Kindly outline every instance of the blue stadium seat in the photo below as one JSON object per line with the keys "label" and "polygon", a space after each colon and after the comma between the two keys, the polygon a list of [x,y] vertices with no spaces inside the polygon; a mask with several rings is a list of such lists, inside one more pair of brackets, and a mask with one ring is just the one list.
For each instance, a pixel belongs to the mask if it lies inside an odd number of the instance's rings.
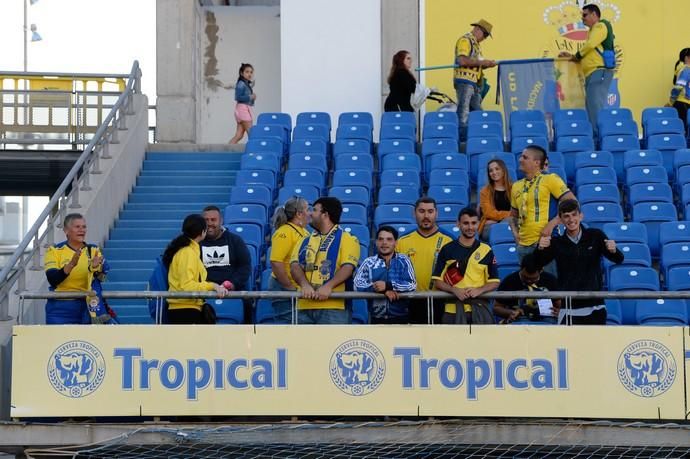
{"label": "blue stadium seat", "polygon": [[661,223],[660,228],[660,236],[659,241],[661,245],[674,242],[690,242],[690,221],[679,221],[675,222],[671,222]]}
{"label": "blue stadium seat", "polygon": [[416,223],[412,223],[407,222],[403,223],[397,223],[392,226],[398,231],[399,236],[402,236],[414,231],[418,228],[417,227]]}
{"label": "blue stadium seat", "polygon": [[666,168],[669,178],[673,177],[674,165],[674,157],[677,150],[685,149],[687,145],[685,136],[678,134],[660,134],[658,135],[653,135],[647,138],[647,148],[652,149],[656,149],[660,151],[664,160],[664,167]]}
{"label": "blue stadium seat", "polygon": [[584,136],[564,136],[558,138],[556,142],[556,150],[563,153],[581,151],[591,151],[595,150],[592,137]]}
{"label": "blue stadium seat", "polygon": [[636,122],[631,119],[617,119],[619,120],[601,121],[598,122],[599,128],[598,134],[600,139],[610,136],[631,135],[637,137],[639,136],[638,128]]}
{"label": "blue stadium seat", "polygon": [[457,113],[455,112],[435,111],[430,112],[425,112],[423,124],[425,129],[428,124],[445,123],[450,123],[457,127],[459,123]]}
{"label": "blue stadium seat", "polygon": [[371,191],[373,187],[373,176],[371,171],[359,170],[337,170],[333,172],[332,186],[362,186]]}
{"label": "blue stadium seat", "polygon": [[608,123],[612,121],[619,120],[633,120],[633,118],[631,110],[626,108],[605,108],[600,110],[597,116],[597,122],[599,127],[603,124]]}
{"label": "blue stadium seat", "polygon": [[261,152],[259,153],[246,153],[241,156],[240,163],[240,169],[245,170],[269,170],[275,172],[280,171],[280,161],[279,156],[273,153],[265,152]]}
{"label": "blue stadium seat", "polygon": [[577,169],[575,179],[576,186],[580,186],[590,184],[617,184],[617,179],[616,174],[613,168],[609,167],[584,167],[580,169]]}
{"label": "blue stadium seat", "polygon": [[480,110],[470,112],[468,120],[468,125],[481,122],[494,122],[498,123],[503,127],[503,120],[501,112],[499,111]]}
{"label": "blue stadium seat", "polygon": [[368,221],[368,212],[366,207],[359,204],[347,203],[343,205],[343,211],[341,217],[341,223],[360,224],[364,222]]}
{"label": "blue stadium seat", "polygon": [[647,183],[668,183],[668,179],[665,168],[661,166],[635,166],[626,169],[626,186],[630,187],[636,184]]}
{"label": "blue stadium seat", "polygon": [[545,117],[543,112],[539,110],[518,110],[510,112],[509,126],[510,124],[511,132],[515,123],[521,122],[534,121],[541,122],[545,122]]}
{"label": "blue stadium seat", "polygon": [[413,170],[421,173],[421,160],[419,155],[415,154],[395,154],[391,155],[387,155],[382,158],[382,163],[381,170]]}
{"label": "blue stadium seat", "polygon": [[622,311],[620,303],[618,299],[604,299],[605,303],[607,312],[607,318],[606,325],[622,325]]}
{"label": "blue stadium seat", "polygon": [[414,141],[410,139],[381,139],[378,145],[377,152],[377,156],[380,158],[387,154],[394,153],[415,153],[416,149]]}
{"label": "blue stadium seat", "polygon": [[264,228],[260,225],[248,223],[234,223],[225,225],[230,232],[236,234],[242,238],[245,243],[255,246],[261,250],[266,242],[264,238]]}
{"label": "blue stadium seat", "polygon": [[409,205],[380,205],[375,209],[374,220],[374,226],[378,227],[384,224],[415,224],[414,213],[414,209],[413,205]]}
{"label": "blue stadium seat", "polygon": [[235,185],[255,185],[257,184],[265,186],[272,190],[276,188],[276,176],[274,172],[269,170],[260,170],[262,169],[252,170],[245,169],[237,171],[235,181]]}
{"label": "blue stadium seat", "polygon": [[339,115],[338,120],[338,127],[346,125],[363,125],[367,126],[370,130],[373,129],[373,117],[371,113],[367,112],[344,112]]}
{"label": "blue stadium seat", "polygon": [[381,126],[392,124],[408,124],[414,126],[416,130],[416,117],[414,112],[384,112],[381,117]]}
{"label": "blue stadium seat", "polygon": [[515,242],[514,236],[511,229],[508,223],[499,222],[490,226],[489,231],[489,245],[493,247],[499,244],[509,244]]}
{"label": "blue stadium seat", "polygon": [[[630,266],[651,267],[652,265],[651,254],[649,248],[646,243],[632,242],[617,242],[616,247],[624,254],[624,258],[622,265]],[[603,261],[603,265],[607,272],[607,276],[613,266],[620,266],[604,258]]]}
{"label": "blue stadium seat", "polygon": [[374,164],[373,157],[369,154],[349,154],[343,153],[334,157],[335,166],[335,170],[364,170],[370,172],[370,173],[374,171]]}
{"label": "blue stadium seat", "polygon": [[305,140],[309,139],[314,140],[320,140],[324,142],[330,142],[330,131],[328,126],[320,124],[299,124],[293,130],[293,141],[298,140]]}
{"label": "blue stadium seat", "polygon": [[556,138],[564,136],[584,136],[593,137],[593,128],[588,119],[573,119],[571,120],[558,121],[554,120],[554,133]]}
{"label": "blue stadium seat", "polygon": [[674,156],[674,169],[677,171],[681,167],[690,165],[690,149],[686,148],[682,148],[675,151]]}
{"label": "blue stadium seat", "polygon": [[621,222],[617,223],[613,223],[605,224],[603,228],[604,233],[606,234],[608,238],[617,242],[634,242],[647,244],[648,242],[647,230],[644,224],[637,222]]}
{"label": "blue stadium seat", "polygon": [[385,170],[381,172],[380,183],[388,185],[409,186],[414,187],[417,191],[417,195],[421,189],[420,175],[417,171],[406,169],[402,170]]}
{"label": "blue stadium seat", "polygon": [[339,125],[336,131],[336,141],[343,140],[357,139],[369,141],[370,145],[373,141],[371,126],[364,124],[339,124]]}
{"label": "blue stadium seat", "polygon": [[445,223],[441,225],[439,225],[439,229],[444,233],[448,235],[454,239],[458,238],[460,234],[460,229],[458,228],[456,223]]}
{"label": "blue stadium seat", "polygon": [[[608,286],[609,290],[614,291],[642,290],[647,291],[658,291],[660,286],[659,281],[659,274],[655,269],[651,268],[624,265],[614,267],[610,270]],[[635,315],[635,306],[636,300],[620,300],[622,311],[623,325],[633,325],[637,323]]]}
{"label": "blue stadium seat", "polygon": [[330,188],[328,195],[339,199],[344,204],[348,203],[359,204],[368,207],[371,205],[371,195],[370,190],[362,186],[335,186]]}
{"label": "blue stadium seat", "polygon": [[[478,174],[476,178],[477,182],[477,186],[476,189],[480,192],[488,182],[488,177],[486,173],[482,174]],[[517,171],[513,168],[508,168],[508,172],[511,182],[515,183],[517,180]],[[562,169],[559,169],[558,171],[560,175],[560,173],[564,173]],[[554,172],[551,169],[550,172]]]}
{"label": "blue stadium seat", "polygon": [[606,202],[617,203],[621,202],[619,191],[617,185],[608,183],[610,184],[590,184],[577,187],[577,193],[576,191],[577,198],[580,204]]}
{"label": "blue stadium seat", "polygon": [[660,267],[660,271],[663,272],[665,278],[668,278],[668,269],[675,267],[681,267],[686,269],[690,269],[690,242],[672,242],[664,244],[661,248]]}
{"label": "blue stadium seat", "polygon": [[427,139],[423,140],[422,145],[422,154],[424,157],[428,156],[432,154],[441,153],[455,153],[459,152],[457,140],[453,139],[443,138],[436,139]]}
{"label": "blue stadium seat", "polygon": [[290,154],[305,153],[313,153],[322,155],[327,156],[328,150],[328,146],[326,141],[319,139],[303,138],[305,139],[294,139],[290,145],[289,152]]}
{"label": "blue stadium seat", "polygon": [[285,171],[283,181],[284,186],[298,186],[307,185],[316,187],[319,190],[323,190],[325,186],[325,178],[322,171],[315,169],[290,169]]}
{"label": "blue stadium seat", "polygon": [[269,152],[279,157],[283,155],[283,144],[280,140],[276,139],[249,139],[245,146],[245,153],[258,153]]}
{"label": "blue stadium seat", "polygon": [[614,168],[614,159],[612,154],[607,151],[591,151],[587,152],[578,152],[574,154],[574,166],[572,170],[567,170],[568,176],[573,177],[576,171],[582,168],[589,167],[605,167]]}
{"label": "blue stadium seat", "polygon": [[590,227],[601,229],[603,228],[604,224],[621,222],[624,220],[623,211],[619,203],[601,202],[599,203],[588,203],[581,206],[582,213],[585,215],[585,224]]}
{"label": "blue stadium seat", "polygon": [[256,306],[254,322],[257,324],[273,324],[275,320],[275,313],[272,305],[272,301],[268,299],[261,299],[257,301]]}
{"label": "blue stadium seat", "polygon": [[289,156],[288,161],[288,169],[298,169],[296,170],[314,169],[321,171],[324,176],[327,174],[328,170],[327,156],[315,153],[296,153]]}
{"label": "blue stadium seat", "polygon": [[262,205],[268,209],[272,208],[273,196],[272,191],[267,187],[261,185],[241,186],[236,185],[231,188],[230,200],[229,204],[258,204]]}
{"label": "blue stadium seat", "polygon": [[260,279],[260,289],[261,291],[265,291],[269,290],[269,284],[272,272],[271,268],[267,268],[262,271]]}
{"label": "blue stadium seat", "polygon": [[[617,135],[602,137],[600,145],[601,150],[607,150],[616,155],[619,151],[623,156],[625,151],[632,150],[640,148],[640,141],[636,135],[628,134],[624,134],[620,135]],[[622,157],[621,159],[621,166],[622,164]]]}
{"label": "blue stadium seat", "polygon": [[414,124],[398,123],[400,124],[390,124],[382,125],[380,129],[380,139],[403,139],[416,140],[416,128]]}
{"label": "blue stadium seat", "polygon": [[289,144],[289,132],[284,125],[277,124],[256,124],[250,131],[249,136],[249,140],[268,139],[276,139],[282,142],[283,146],[283,151],[285,151],[285,147]]}
{"label": "blue stadium seat", "polygon": [[244,324],[244,308],[242,299],[236,298],[232,299],[221,299],[209,300],[216,312],[217,324]]}
{"label": "blue stadium seat", "polygon": [[673,196],[671,188],[667,183],[641,183],[630,186],[628,193],[628,201],[630,206],[634,206],[636,204],[646,202],[665,202],[673,204]]}
{"label": "blue stadium seat", "polygon": [[498,244],[492,247],[493,252],[496,260],[499,277],[502,279],[509,274],[520,269],[516,245],[513,241],[512,243]]}
{"label": "blue stadium seat", "polygon": [[419,196],[419,188],[415,187],[396,185],[384,185],[380,187],[378,194],[378,205],[387,204],[408,204],[417,200]]}
{"label": "blue stadium seat", "polygon": [[371,145],[369,141],[360,139],[347,139],[345,140],[340,140],[336,141],[333,145],[333,155],[337,156],[344,153],[357,154],[363,154],[371,152]]}
{"label": "blue stadium seat", "polygon": [[441,139],[441,138],[454,140],[457,141],[458,137],[458,128],[456,124],[450,123],[434,123],[426,125],[424,132],[423,131],[424,140],[431,139]]}
{"label": "blue stadium seat", "polygon": [[523,150],[529,146],[536,145],[541,147],[548,152],[549,150],[549,143],[547,137],[543,136],[535,137],[513,137],[511,140],[511,152],[515,154],[521,153]]}
{"label": "blue stadium seat", "polygon": [[257,118],[256,124],[258,125],[275,124],[283,126],[289,133],[292,128],[292,119],[290,115],[286,113],[265,112],[260,114]]}
{"label": "blue stadium seat", "polygon": [[524,137],[548,137],[548,129],[545,122],[541,121],[519,121],[511,123],[511,138]]}
{"label": "blue stadium seat", "polygon": [[278,190],[278,203],[284,203],[293,196],[303,197],[308,203],[312,203],[318,199],[321,195],[320,189],[314,186],[297,184],[293,185],[286,184]]}
{"label": "blue stadium seat", "polygon": [[330,133],[332,127],[331,118],[329,113],[323,112],[302,112],[297,115],[296,125],[307,124],[319,124],[326,125]]}
{"label": "blue stadium seat", "polygon": [[486,137],[468,138],[466,145],[466,154],[471,155],[494,151],[504,151],[504,144],[502,139],[494,136],[495,137]]}
{"label": "blue stadium seat", "polygon": [[688,324],[688,312],[685,300],[679,299],[658,299],[654,300],[644,299],[639,299],[636,305],[636,317],[638,325],[657,326],[684,326]]}
{"label": "blue stadium seat", "polygon": [[588,121],[588,117],[587,113],[585,109],[574,109],[562,109],[556,110],[553,114],[553,120],[554,124],[569,121],[577,121],[584,120]]}
{"label": "blue stadium seat", "polygon": [[623,165],[625,169],[638,166],[663,166],[663,159],[661,153],[657,150],[629,150],[624,153]]}
{"label": "blue stadium seat", "polygon": [[686,166],[681,166],[676,172],[676,186],[681,188],[686,184],[690,183],[690,165]]}
{"label": "blue stadium seat", "polygon": [[[564,154],[558,151],[548,151],[548,165],[555,167],[566,168]],[[517,157],[516,160],[517,162]]]}
{"label": "blue stadium seat", "polygon": [[683,124],[683,122],[680,118],[674,117],[676,118],[651,118],[644,126],[644,131],[645,139],[652,135],[667,134],[674,134],[685,135],[686,128]]}
{"label": "blue stadium seat", "polygon": [[229,225],[239,223],[252,223],[260,225],[265,228],[267,227],[268,219],[268,213],[266,207],[256,204],[238,204],[234,205],[230,204],[224,210],[224,221],[226,225]]}
{"label": "blue stadium seat", "polygon": [[468,123],[468,138],[473,138],[477,137],[484,138],[489,138],[493,137],[501,139],[503,138],[503,134],[502,125],[496,122],[482,122],[478,123]]}
{"label": "blue stadium seat", "polygon": [[427,192],[427,195],[435,199],[438,205],[449,204],[459,204],[465,207],[469,202],[469,188],[466,186],[452,186],[444,185],[442,186],[430,186]]}
{"label": "blue stadium seat", "polygon": [[644,109],[643,108],[641,121],[643,126],[646,127],[651,120],[662,118],[663,119],[678,118],[678,114],[674,107],[649,107]]}
{"label": "blue stadium seat", "polygon": [[672,204],[664,203],[644,202],[633,206],[632,215],[633,221],[644,223],[647,227],[648,237],[648,242],[653,257],[658,258],[660,251],[660,237],[659,233],[661,222],[668,222],[677,221],[677,210]]}
{"label": "blue stadium seat", "polygon": [[368,248],[370,245],[371,237],[370,232],[368,226],[363,224],[347,223],[343,223],[339,226],[345,231],[356,237],[360,243]]}
{"label": "blue stadium seat", "polygon": [[368,301],[365,299],[352,299],[352,315],[351,322],[352,324],[363,325],[369,324],[369,318]]}
{"label": "blue stadium seat", "polygon": [[430,174],[432,170],[445,169],[460,169],[469,172],[468,159],[467,155],[458,153],[449,153],[445,154],[435,154],[425,157],[425,173]]}
{"label": "blue stadium seat", "polygon": [[439,225],[446,223],[456,224],[458,220],[458,215],[460,211],[464,206],[447,204],[437,206],[437,221]]}
{"label": "blue stadium seat", "polygon": [[460,169],[451,169],[435,168],[431,170],[429,177],[429,186],[441,186],[445,185],[458,186],[464,186],[469,188],[470,183],[467,171]]}
{"label": "blue stadium seat", "polygon": [[690,290],[690,269],[682,267],[675,267],[669,269],[666,275],[665,282],[666,290],[671,291],[686,291]]}

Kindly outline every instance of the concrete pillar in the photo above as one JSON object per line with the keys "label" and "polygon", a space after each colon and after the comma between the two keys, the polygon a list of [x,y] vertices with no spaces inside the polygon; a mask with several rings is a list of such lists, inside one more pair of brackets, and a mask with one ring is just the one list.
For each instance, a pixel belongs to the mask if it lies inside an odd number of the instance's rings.
{"label": "concrete pillar", "polygon": [[157,21],[157,42],[156,46],[157,58],[157,141],[175,143],[180,142],[195,143],[197,139],[197,108],[198,68],[197,49],[199,41],[197,28],[199,11],[197,0],[157,0],[156,17]]}
{"label": "concrete pillar", "polygon": [[396,52],[403,49],[407,50],[412,54],[414,67],[419,67],[419,0],[381,0],[381,76],[382,92],[381,107],[389,91],[387,80],[391,65],[392,57]]}

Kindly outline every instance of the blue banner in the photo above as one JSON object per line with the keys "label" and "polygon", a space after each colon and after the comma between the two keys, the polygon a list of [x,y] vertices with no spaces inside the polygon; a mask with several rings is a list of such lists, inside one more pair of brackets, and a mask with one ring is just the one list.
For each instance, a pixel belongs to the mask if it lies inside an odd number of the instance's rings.
{"label": "blue banner", "polygon": [[518,110],[540,110],[546,113],[551,113],[560,108],[557,92],[556,74],[553,59],[532,59],[528,60],[512,60],[499,62],[498,78],[499,88],[496,97],[502,96],[505,120],[509,119],[510,112]]}

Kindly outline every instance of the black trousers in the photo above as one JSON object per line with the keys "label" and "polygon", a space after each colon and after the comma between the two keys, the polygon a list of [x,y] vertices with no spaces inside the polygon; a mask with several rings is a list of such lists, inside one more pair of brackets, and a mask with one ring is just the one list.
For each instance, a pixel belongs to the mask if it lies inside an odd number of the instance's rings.
{"label": "black trousers", "polygon": [[[428,318],[427,303],[427,299],[422,299],[418,300],[411,300],[409,304],[409,323],[414,324],[428,324],[429,322]],[[445,303],[442,301],[435,301],[432,303],[434,324],[441,324],[445,307]]]}
{"label": "black trousers", "polygon": [[201,311],[193,308],[186,308],[182,309],[169,309],[167,314],[169,324],[206,324],[203,317]]}

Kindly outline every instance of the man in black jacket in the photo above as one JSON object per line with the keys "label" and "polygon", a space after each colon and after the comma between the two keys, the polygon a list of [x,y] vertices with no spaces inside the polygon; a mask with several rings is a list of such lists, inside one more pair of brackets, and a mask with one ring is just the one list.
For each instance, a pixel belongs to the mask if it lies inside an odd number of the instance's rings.
{"label": "man in black jacket", "polygon": [[[603,285],[601,263],[602,255],[618,265],[624,261],[623,253],[616,248],[616,241],[608,239],[601,230],[594,228],[586,228],[581,225],[583,215],[576,200],[568,199],[561,202],[558,207],[558,214],[566,229],[565,235],[552,238],[548,236],[541,237],[534,255],[538,265],[543,266],[552,261],[556,261],[559,291],[601,291]],[[572,301],[571,322],[576,325],[606,325],[606,311],[604,301],[597,299],[581,299]],[[565,323],[565,309],[560,309],[559,323]]]}

